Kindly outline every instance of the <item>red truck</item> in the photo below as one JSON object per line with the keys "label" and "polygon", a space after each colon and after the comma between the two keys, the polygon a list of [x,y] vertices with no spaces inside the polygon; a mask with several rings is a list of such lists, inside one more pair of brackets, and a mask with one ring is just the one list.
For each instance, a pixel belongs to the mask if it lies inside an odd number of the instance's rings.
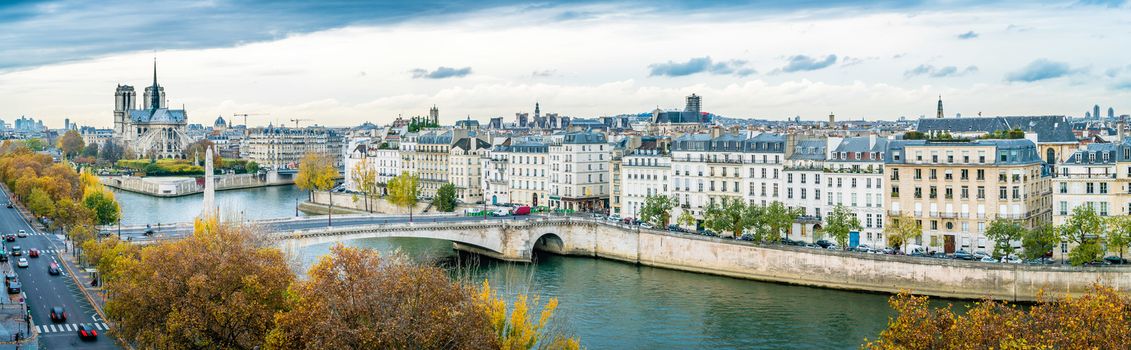
{"label": "red truck", "polygon": [[531,212],[531,207],[527,206],[520,206],[516,208],[512,211],[512,215],[529,215]]}

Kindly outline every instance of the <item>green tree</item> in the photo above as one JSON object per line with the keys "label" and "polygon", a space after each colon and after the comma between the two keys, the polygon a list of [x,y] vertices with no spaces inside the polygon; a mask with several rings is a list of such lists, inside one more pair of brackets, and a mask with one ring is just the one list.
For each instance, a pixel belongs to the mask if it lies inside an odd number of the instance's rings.
{"label": "green tree", "polygon": [[395,205],[401,207],[408,208],[411,222],[413,209],[419,200],[419,193],[420,181],[417,175],[404,172],[389,181],[388,185],[389,197],[390,202]]}
{"label": "green tree", "polygon": [[450,183],[444,183],[437,191],[434,203],[438,210],[445,212],[450,212],[454,211],[457,205],[456,194],[456,189],[454,185]]}
{"label": "green tree", "polygon": [[1103,238],[1104,221],[1090,205],[1081,205],[1074,208],[1071,216],[1060,228],[1061,238],[1065,241],[1076,244],[1069,253],[1069,260],[1072,265],[1080,265],[1097,260],[1102,257],[1103,251],[1101,247]]}
{"label": "green tree", "polygon": [[[313,196],[313,191],[329,191],[335,186],[336,180],[340,175],[333,163],[333,159],[330,156],[320,153],[311,152],[304,155],[300,162],[298,172],[295,178],[295,185],[301,189],[311,191],[311,196]],[[333,193],[328,193],[330,199],[328,206],[328,223],[332,225],[332,207]]]}
{"label": "green tree", "polygon": [[99,151],[98,157],[103,160],[113,163],[118,161],[122,159],[124,155],[124,151],[122,147],[115,143],[111,140],[107,140],[101,147]]}
{"label": "green tree", "polygon": [[46,191],[39,188],[32,188],[27,200],[28,208],[32,213],[40,217],[54,217],[56,206]]}
{"label": "green tree", "polygon": [[666,227],[669,222],[672,208],[674,207],[674,202],[671,197],[664,195],[657,194],[655,195],[648,195],[645,199],[644,203],[639,212],[639,216],[642,221],[650,223],[658,227]]}
{"label": "green tree", "polygon": [[116,200],[110,192],[103,190],[97,190],[95,191],[87,191],[83,199],[83,205],[92,212],[95,224],[100,225],[107,225],[112,224],[118,221],[120,214],[120,207]]}
{"label": "green tree", "polygon": [[694,229],[696,226],[696,220],[689,210],[681,210],[681,213],[677,220],[677,223],[683,226],[690,227]]}
{"label": "green tree", "polygon": [[1107,235],[1107,246],[1108,250],[1117,252],[1119,257],[1122,259],[1127,248],[1131,243],[1131,216],[1125,215],[1121,216],[1109,218],[1109,229]]}
{"label": "green tree", "polygon": [[99,148],[98,144],[92,143],[85,146],[81,153],[82,157],[91,157],[93,158],[98,156]]}
{"label": "green tree", "polygon": [[885,233],[888,245],[896,248],[902,250],[903,245],[914,239],[922,236],[922,227],[918,220],[901,214],[893,217],[888,216],[891,221],[885,228]]}
{"label": "green tree", "polygon": [[1013,254],[1015,251],[1012,242],[1020,240],[1024,237],[1026,229],[1017,221],[998,217],[990,223],[990,227],[985,231],[985,236],[995,242],[994,247],[993,256],[996,258]]}
{"label": "green tree", "polygon": [[24,141],[27,147],[32,151],[38,152],[47,149],[47,144],[43,139],[37,138],[32,138]]}
{"label": "green tree", "polygon": [[778,201],[775,201],[765,208],[762,219],[768,230],[762,238],[772,242],[780,241],[782,237],[783,232],[787,233],[792,227],[792,225],[801,214],[801,208],[791,208]]}
{"label": "green tree", "polygon": [[1052,252],[1060,241],[1060,237],[1055,227],[1049,224],[1041,224],[1031,229],[1025,230],[1022,237],[1023,256],[1027,259],[1036,259],[1044,257]]}
{"label": "green tree", "polygon": [[848,245],[849,232],[855,230],[861,230],[860,222],[857,216],[842,204],[837,204],[826,218],[826,225],[824,228],[825,233],[833,237],[841,249],[847,249]]}
{"label": "green tree", "polygon": [[767,208],[758,205],[754,205],[746,205],[743,211],[741,224],[744,234],[749,233],[753,235],[756,240],[763,241],[769,230],[765,223],[763,214]]}
{"label": "green tree", "polygon": [[259,173],[257,172],[260,170],[260,166],[257,162],[251,161],[247,161],[244,165],[244,169],[246,173],[251,174]]}
{"label": "green tree", "polygon": [[735,199],[728,197],[724,197],[722,201],[710,203],[704,212],[704,226],[709,229],[716,232],[721,235],[729,232],[735,237],[739,236],[744,228],[742,224],[745,207],[745,202],[739,199]]}
{"label": "green tree", "polygon": [[85,145],[81,136],[76,130],[69,130],[59,139],[59,147],[67,159],[72,158],[82,152]]}

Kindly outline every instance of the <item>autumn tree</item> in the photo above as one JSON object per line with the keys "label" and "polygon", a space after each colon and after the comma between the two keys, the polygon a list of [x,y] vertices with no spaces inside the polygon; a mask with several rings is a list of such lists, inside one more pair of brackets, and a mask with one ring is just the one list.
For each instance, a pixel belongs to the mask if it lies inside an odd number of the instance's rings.
{"label": "autumn tree", "polygon": [[267,335],[275,326],[275,314],[286,307],[287,288],[295,278],[282,252],[271,246],[249,227],[217,222],[213,217],[198,221],[193,234],[181,240],[162,242],[146,246],[136,258],[115,262],[113,273],[105,285],[110,297],[106,307],[109,318],[115,322],[118,334],[141,349],[252,349],[262,345]]}
{"label": "autumn tree", "polygon": [[923,296],[915,296],[905,291],[889,299],[889,304],[898,316],[889,317],[888,325],[874,341],[867,342],[861,347],[867,349],[903,349],[910,350],[943,349],[1125,349],[1131,342],[1131,300],[1110,288],[1097,285],[1081,297],[1065,297],[1041,301],[1030,307],[1019,308],[1003,302],[983,300],[962,313],[953,312],[950,307],[931,309],[928,298]]}
{"label": "autumn tree", "polygon": [[694,228],[696,225],[696,219],[689,211],[685,209],[686,210],[681,210],[681,214],[677,219],[677,223],[681,225]]}
{"label": "autumn tree", "polygon": [[104,284],[121,275],[118,272],[123,266],[139,258],[141,250],[141,246],[119,239],[117,236],[108,236],[100,240],[87,240],[82,244],[83,258],[87,263],[96,267],[102,276]]}
{"label": "autumn tree", "polygon": [[420,181],[417,175],[404,172],[390,180],[388,185],[389,197],[390,202],[395,205],[401,207],[408,208],[409,212],[410,222],[412,218],[413,209],[418,202]]}
{"label": "autumn tree", "polygon": [[[311,191],[311,196],[313,196],[313,191],[328,191],[334,188],[337,179],[340,175],[331,157],[321,153],[310,152],[304,155],[300,162],[298,171],[295,178],[295,184],[301,189]],[[328,222],[332,224],[333,197],[333,193],[328,193],[329,197],[328,212]]]}
{"label": "autumn tree", "polygon": [[1064,224],[1059,227],[1062,240],[1075,244],[1069,253],[1069,260],[1072,265],[1081,265],[1085,263],[1092,262],[1102,258],[1103,250],[1101,246],[1103,242],[1104,221],[1090,205],[1081,205],[1074,208],[1072,214]]}
{"label": "autumn tree", "polygon": [[69,130],[59,139],[58,146],[66,158],[72,158],[81,153],[84,147],[84,142],[80,134],[74,130]]}
{"label": "autumn tree", "polygon": [[364,158],[355,165],[350,173],[350,179],[354,184],[357,190],[363,194],[366,211],[371,211],[369,203],[370,198],[377,188],[376,182],[377,171],[370,163],[368,158]]}
{"label": "autumn tree", "polygon": [[919,221],[908,216],[902,215],[889,216],[890,223],[886,225],[884,231],[887,238],[887,242],[889,246],[902,250],[903,245],[913,240],[922,236],[922,227]]}
{"label": "autumn tree", "polygon": [[407,259],[383,258],[376,250],[345,247],[339,244],[309,269],[306,280],[297,282],[291,287],[286,309],[275,317],[277,325],[267,337],[266,349],[499,349],[486,313],[479,308],[474,291],[452,280],[444,270],[436,267],[410,264]]}
{"label": "autumn tree", "polygon": [[478,296],[478,300],[482,308],[486,313],[498,342],[498,348],[504,350],[526,350],[535,349],[576,350],[580,348],[579,340],[568,335],[559,328],[552,327],[552,317],[558,306],[558,298],[552,298],[547,301],[540,311],[535,309],[539,302],[537,297],[531,297],[525,294],[518,294],[511,306],[509,315],[507,302],[498,296],[485,280]]}
{"label": "autumn tree", "polygon": [[824,232],[833,238],[841,249],[848,249],[849,232],[862,229],[859,218],[845,206],[841,204],[837,204],[826,218],[826,225],[824,228]]}
{"label": "autumn tree", "polygon": [[671,211],[675,204],[670,196],[658,194],[647,196],[639,212],[639,216],[642,221],[650,223],[661,228],[667,226],[670,221]]}
{"label": "autumn tree", "polygon": [[1026,230],[1019,221],[1002,218],[996,218],[990,223],[990,227],[986,230],[985,234],[987,238],[994,241],[993,257],[998,258],[1005,256],[1012,255],[1015,251],[1012,242],[1017,241],[1022,239]]}
{"label": "autumn tree", "polygon": [[32,188],[27,200],[28,209],[37,216],[42,217],[52,217],[55,213],[55,204],[47,193],[39,188]]}
{"label": "autumn tree", "polygon": [[120,146],[111,140],[107,140],[101,147],[99,151],[98,158],[112,163],[116,162],[124,157],[124,149]]}
{"label": "autumn tree", "polygon": [[98,156],[99,147],[97,143],[92,143],[85,146],[81,153],[82,157],[87,157],[94,158]]}
{"label": "autumn tree", "polygon": [[120,207],[113,194],[105,190],[88,191],[83,199],[83,205],[92,212],[95,224],[100,225],[108,225],[117,222],[120,217]]}
{"label": "autumn tree", "polygon": [[450,183],[444,183],[437,191],[436,196],[433,201],[433,203],[439,211],[446,212],[450,212],[454,211],[458,204],[457,198],[456,187]]}
{"label": "autumn tree", "polygon": [[189,159],[198,160],[203,163],[205,160],[208,148],[213,148],[213,159],[214,169],[222,168],[223,160],[219,153],[218,149],[216,149],[214,143],[207,139],[201,139],[190,144],[185,148],[184,153],[185,159]]}

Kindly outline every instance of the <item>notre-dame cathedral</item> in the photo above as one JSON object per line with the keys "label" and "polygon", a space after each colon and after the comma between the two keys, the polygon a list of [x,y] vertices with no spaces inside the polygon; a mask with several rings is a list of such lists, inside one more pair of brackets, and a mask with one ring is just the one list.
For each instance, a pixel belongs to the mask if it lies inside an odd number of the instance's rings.
{"label": "notre-dame cathedral", "polygon": [[114,125],[113,136],[116,141],[131,150],[137,157],[168,158],[178,158],[183,156],[183,151],[191,141],[186,134],[187,114],[183,109],[168,109],[164,88],[158,85],[157,78],[156,62],[154,62],[153,84],[144,90],[143,108],[137,110],[136,95],[133,85],[118,85],[115,94]]}

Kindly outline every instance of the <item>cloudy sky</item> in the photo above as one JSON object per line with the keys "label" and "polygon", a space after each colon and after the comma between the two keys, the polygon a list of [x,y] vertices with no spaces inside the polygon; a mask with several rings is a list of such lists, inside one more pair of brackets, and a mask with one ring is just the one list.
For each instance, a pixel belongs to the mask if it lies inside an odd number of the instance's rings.
{"label": "cloudy sky", "polygon": [[7,1],[0,5],[0,118],[9,121],[23,115],[45,120],[52,127],[61,127],[65,117],[86,125],[107,126],[112,124],[113,92],[118,83],[142,88],[150,83],[154,56],[158,59],[159,77],[172,106],[185,106],[193,123],[205,123],[237,113],[265,113],[248,121],[252,126],[302,117],[324,125],[353,125],[366,121],[385,124],[399,116],[423,115],[435,103],[445,123],[469,117],[481,120],[530,110],[540,101],[543,111],[579,117],[645,112],[655,108],[681,108],[686,94],[702,94],[704,110],[731,117],[824,119],[831,112],[842,118],[888,119],[934,115],[936,98],[942,94],[948,115],[1082,114],[1094,104],[1131,114],[1131,5],[1124,1],[1000,2],[972,1],[784,1],[760,0],[739,2],[701,1],[548,2],[423,0],[413,1],[109,1]]}

